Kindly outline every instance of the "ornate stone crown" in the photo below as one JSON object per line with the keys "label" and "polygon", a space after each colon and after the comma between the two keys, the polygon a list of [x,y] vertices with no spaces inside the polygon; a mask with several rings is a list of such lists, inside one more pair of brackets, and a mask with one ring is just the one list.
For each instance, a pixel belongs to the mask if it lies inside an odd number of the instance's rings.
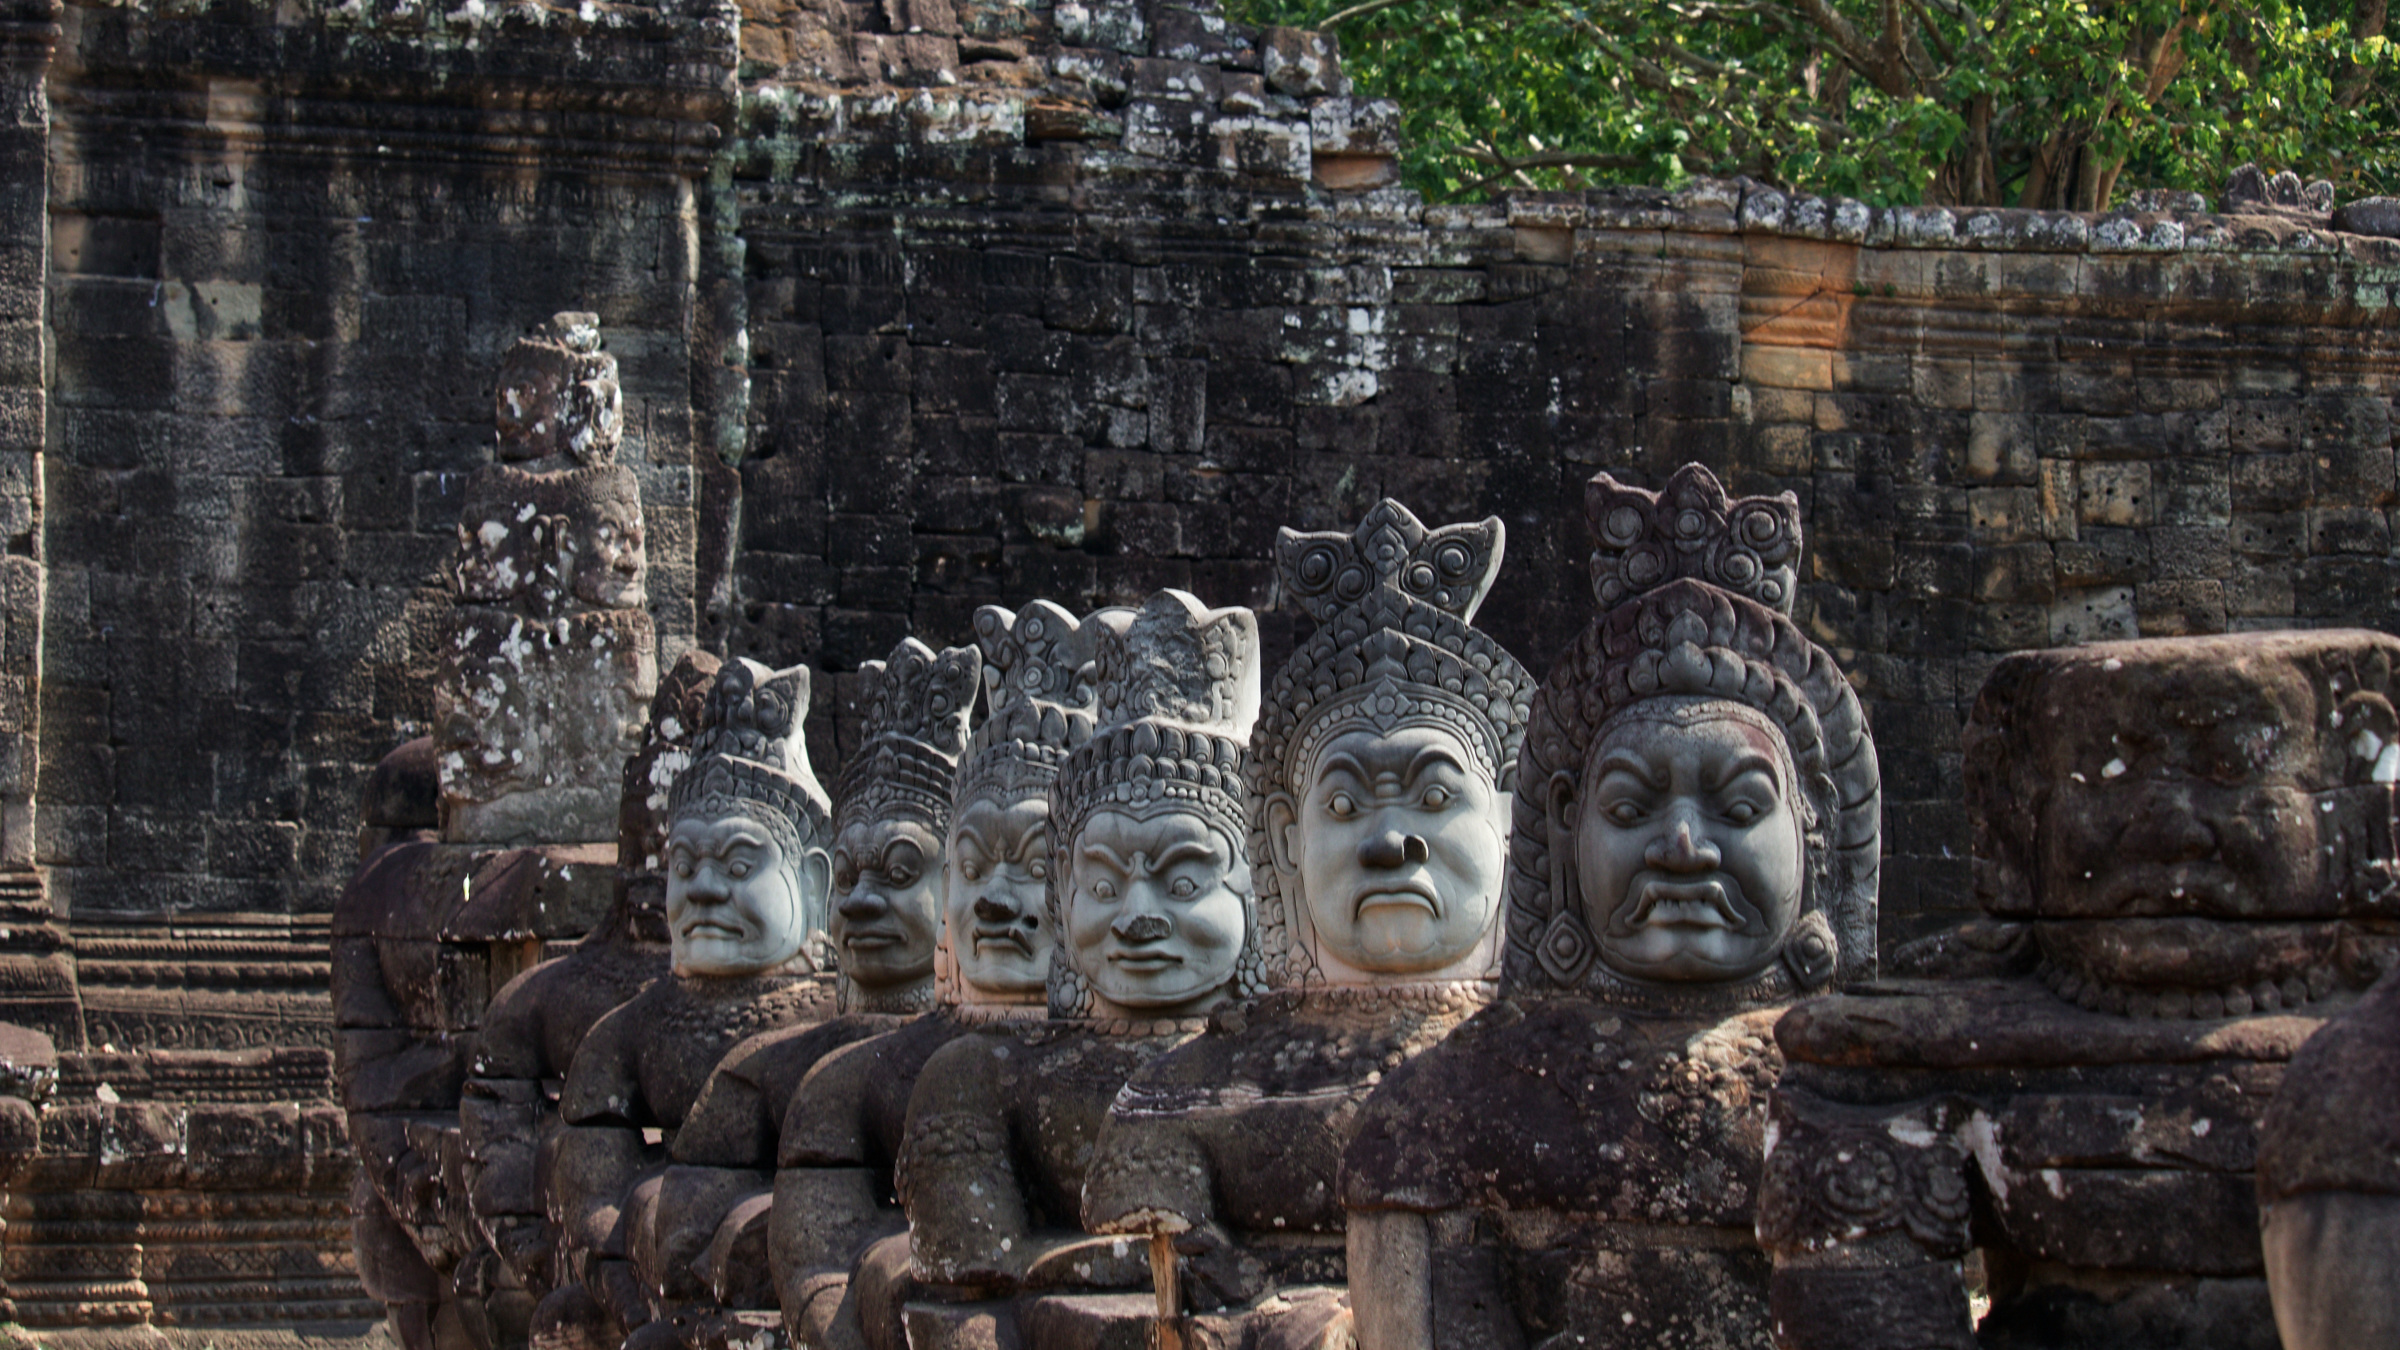
{"label": "ornate stone crown", "polygon": [[1237,840],[1247,837],[1242,762],[1246,741],[1259,708],[1258,641],[1255,615],[1246,608],[1209,609],[1188,593],[1168,589],[1154,594],[1123,629],[1105,628],[1098,637],[1095,664],[1097,730],[1089,741],[1071,752],[1053,794],[1053,847],[1064,848],[1092,812],[1105,806],[1141,811],[1168,800],[1202,813]]}
{"label": "ornate stone crown", "polygon": [[1586,493],[1587,514],[1598,542],[1590,565],[1596,593],[1609,606],[1563,654],[1535,694],[1518,775],[1508,891],[1510,936],[1503,981],[1511,991],[1569,990],[1644,1001],[1665,993],[1617,975],[1602,960],[1571,883],[1573,861],[1552,844],[1547,803],[1554,775],[1578,776],[1601,728],[1620,714],[1659,698],[1682,696],[1735,702],[1755,709],[1783,731],[1808,827],[1809,876],[1804,911],[1779,963],[1735,990],[1712,989],[1704,996],[1765,1000],[1874,976],[1880,817],[1880,771],[1862,708],[1832,657],[1788,619],[1800,537],[1795,497],[1730,499],[1706,467],[1687,463],[1655,494],[1597,474]]}
{"label": "ornate stone crown", "polygon": [[1602,472],[1587,483],[1585,510],[1597,543],[1589,561],[1593,591],[1603,610],[1682,577],[1699,580],[1788,616],[1793,606],[1802,538],[1798,501],[1792,493],[1729,499],[1717,477],[1700,463],[1690,463],[1677,470],[1657,493],[1623,484]]}
{"label": "ornate stone crown", "polygon": [[981,655],[975,648],[949,648],[937,653],[913,637],[903,639],[886,661],[864,663],[860,672],[871,692],[862,743],[839,775],[836,829],[902,814],[928,823],[938,832],[947,827],[958,760],[965,749],[969,717],[981,669]]}
{"label": "ornate stone crown", "polygon": [[1442,726],[1484,760],[1480,767],[1503,790],[1512,782],[1534,681],[1516,659],[1469,623],[1498,573],[1505,544],[1505,530],[1498,518],[1428,529],[1400,503],[1379,501],[1353,532],[1304,533],[1283,529],[1277,543],[1278,579],[1286,594],[1321,625],[1277,674],[1251,742],[1247,836],[1257,893],[1260,938],[1270,981],[1282,986],[1303,981],[1311,960],[1293,934],[1280,879],[1270,864],[1266,811],[1269,793],[1300,793],[1320,746],[1348,730],[1364,727],[1384,734],[1416,723]]}
{"label": "ornate stone crown", "polygon": [[514,344],[503,362],[494,394],[499,458],[504,461],[543,460],[562,455],[581,465],[613,464],[623,431],[622,402],[615,358],[601,351],[596,314],[563,311]]}
{"label": "ornate stone crown", "polygon": [[959,807],[981,795],[1005,802],[1036,792],[1046,792],[1069,752],[1091,736],[1097,699],[1094,687],[1094,651],[1097,634],[1113,619],[1120,626],[1132,616],[1130,609],[1101,610],[1082,622],[1056,603],[1039,599],[1015,613],[995,605],[978,608],[973,621],[981,654],[986,716],[972,736],[961,764],[953,801]]}
{"label": "ornate stone crown", "polygon": [[692,745],[690,766],[676,779],[668,794],[669,819],[716,819],[737,814],[756,815],[777,832],[788,853],[827,844],[830,830],[830,803],[808,760],[802,727],[810,697],[810,672],[804,665],[776,671],[743,657],[724,664],[707,696],[701,727]]}

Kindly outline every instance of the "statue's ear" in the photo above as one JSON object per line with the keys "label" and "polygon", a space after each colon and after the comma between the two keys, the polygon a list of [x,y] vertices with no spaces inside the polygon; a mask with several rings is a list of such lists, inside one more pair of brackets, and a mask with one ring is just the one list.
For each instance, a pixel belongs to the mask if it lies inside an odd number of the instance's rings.
{"label": "statue's ear", "polygon": [[1550,828],[1552,850],[1571,848],[1577,807],[1578,786],[1574,775],[1563,770],[1554,773],[1545,785],[1543,801]]}
{"label": "statue's ear", "polygon": [[1265,831],[1270,862],[1289,888],[1289,879],[1297,875],[1297,837],[1298,827],[1296,802],[1289,793],[1278,789],[1267,796],[1265,808]]}
{"label": "statue's ear", "polygon": [[2348,696],[2340,704],[2331,736],[2338,737],[2344,770],[2342,776],[2344,783],[2400,782],[2400,720],[2390,699],[2379,693],[2361,690]]}
{"label": "statue's ear", "polygon": [[830,912],[832,867],[828,851],[820,847],[812,847],[803,852],[795,869],[802,897],[810,918]]}

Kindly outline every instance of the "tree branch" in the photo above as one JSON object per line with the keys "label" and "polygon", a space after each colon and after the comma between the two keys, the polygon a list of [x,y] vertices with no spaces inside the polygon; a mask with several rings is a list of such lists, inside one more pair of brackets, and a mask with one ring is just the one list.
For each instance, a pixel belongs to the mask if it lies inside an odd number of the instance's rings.
{"label": "tree branch", "polygon": [[1364,2],[1339,11],[1318,22],[1317,26],[1320,31],[1329,30],[1350,19],[1366,16],[1405,3],[1407,0],[1364,0]]}

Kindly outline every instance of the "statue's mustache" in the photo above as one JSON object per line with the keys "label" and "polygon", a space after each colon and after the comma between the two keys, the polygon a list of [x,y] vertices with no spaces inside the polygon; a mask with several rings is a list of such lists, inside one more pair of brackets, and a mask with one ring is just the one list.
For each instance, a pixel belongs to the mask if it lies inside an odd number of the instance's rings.
{"label": "statue's mustache", "polygon": [[1627,936],[1655,921],[1677,927],[1712,927],[1754,936],[1767,931],[1765,915],[1744,895],[1739,879],[1720,870],[1694,878],[1671,878],[1647,869],[1634,877],[1626,898],[1610,917],[1609,931],[1612,936]]}

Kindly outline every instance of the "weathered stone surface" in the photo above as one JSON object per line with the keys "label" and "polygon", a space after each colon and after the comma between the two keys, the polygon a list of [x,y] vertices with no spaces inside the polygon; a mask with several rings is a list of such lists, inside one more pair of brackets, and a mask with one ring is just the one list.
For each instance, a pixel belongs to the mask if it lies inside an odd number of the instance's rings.
{"label": "weathered stone surface", "polygon": [[617,771],[639,744],[642,713],[656,687],[658,643],[647,602],[648,549],[638,481],[614,460],[623,424],[615,357],[600,352],[596,315],[565,312],[514,346],[500,373],[494,410],[501,460],[468,481],[452,575],[455,600],[433,702],[444,837],[460,842],[562,843],[609,838],[618,804]]}
{"label": "weathered stone surface", "polygon": [[[2260,1115],[2270,1099],[2292,1120],[2316,1094],[2284,1095],[2295,1050],[2393,956],[2377,920],[2387,890],[2393,809],[2383,753],[2394,640],[2379,633],[2337,631],[2121,643],[2010,657],[1988,679],[1963,740],[1980,901],[1998,921],[1918,963],[1952,978],[1875,984],[1792,1010],[1776,1029],[1791,1064],[1775,1097],[1780,1140],[1769,1164],[1760,1234],[1775,1253],[1779,1333],[1795,1347],[1847,1345],[1904,1325],[1938,1345],[2274,1346],[2265,1280],[2279,1254],[2304,1264],[2328,1237],[2365,1261],[2382,1259],[2372,1228],[2305,1205],[2279,1230],[2265,1180],[2275,1148]],[[1958,1316],[1969,1210],[1991,1280],[1991,1315],[1972,1333]],[[2253,1234],[2263,1205],[2269,1218],[2266,1258]],[[1870,1295],[1869,1278],[1900,1273]]]}

